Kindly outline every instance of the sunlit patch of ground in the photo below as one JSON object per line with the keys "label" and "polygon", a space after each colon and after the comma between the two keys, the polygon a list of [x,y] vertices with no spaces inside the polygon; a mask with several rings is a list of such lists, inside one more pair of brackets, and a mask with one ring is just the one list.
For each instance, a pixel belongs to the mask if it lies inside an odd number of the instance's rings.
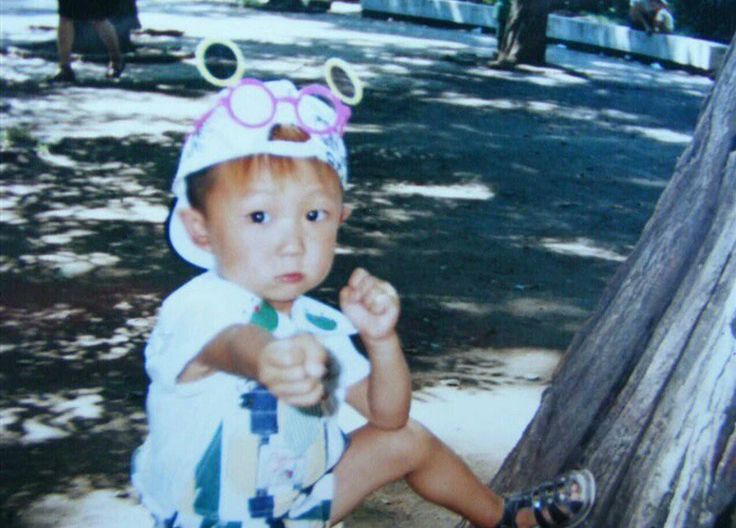
{"label": "sunlit patch of ground", "polygon": [[[173,95],[151,92],[131,92],[120,89],[105,89],[104,97],[100,97],[99,89],[86,87],[66,87],[46,95],[42,100],[21,98],[5,98],[10,108],[4,119],[4,126],[24,127],[42,141],[52,144],[66,138],[90,139],[103,136],[108,137],[126,138],[137,135],[161,138],[168,133],[184,133],[188,131],[191,122],[202,113],[203,102],[195,100],[189,101]],[[69,166],[74,163],[68,156],[58,154],[47,159],[55,164]],[[165,113],[151,113],[150,108],[167,108]]]}
{"label": "sunlit patch of ground", "polygon": [[[465,459],[474,462],[474,470],[484,478],[489,478],[498,468],[504,456],[515,444],[534,413],[544,390],[560,360],[560,351],[535,349],[508,349],[504,350],[473,350],[453,355],[439,361],[433,374],[427,374],[434,382],[414,391],[411,416],[423,424]],[[363,420],[352,412],[345,412],[341,417],[343,426],[349,430],[362,424]],[[421,374],[414,382],[422,384]]]}
{"label": "sunlit patch of ground", "polygon": [[[14,414],[22,408],[33,408],[36,416],[22,421],[23,434],[19,435],[9,430],[3,431],[3,436],[8,442],[17,441],[23,444],[32,444],[69,436],[74,430],[72,422],[76,420],[96,420],[101,418],[103,399],[99,393],[102,389],[79,389],[67,393],[55,394],[38,394],[26,396],[17,402],[19,407],[13,408]],[[13,421],[7,420],[8,425],[13,425]]]}
{"label": "sunlit patch of ground", "polygon": [[563,240],[551,238],[546,238],[541,241],[541,245],[545,248],[553,252],[565,255],[576,256],[587,258],[595,258],[619,262],[626,260],[627,256],[597,245],[595,241],[585,238],[578,238],[574,240]]}
{"label": "sunlit patch of ground", "polygon": [[461,184],[441,186],[439,185],[420,185],[404,183],[389,184],[384,187],[384,191],[390,194],[413,195],[417,195],[431,198],[463,200],[488,200],[494,197],[494,193],[486,185],[480,184]]}
{"label": "sunlit patch of ground", "polygon": [[117,528],[147,528],[153,525],[150,515],[129,493],[114,489],[96,489],[83,479],[78,479],[71,484],[68,493],[57,493],[48,495],[31,505],[21,516],[21,522],[36,528],[73,528],[94,527]]}
{"label": "sunlit patch of ground", "polygon": [[58,270],[64,277],[73,277],[87,273],[99,267],[112,266],[118,263],[120,259],[113,255],[99,252],[95,252],[84,255],[80,255],[66,251],[62,251],[51,254],[33,255],[24,255],[20,256],[20,260],[23,264],[32,265],[45,265]]}
{"label": "sunlit patch of ground", "polygon": [[151,204],[140,198],[127,197],[123,199],[112,200],[103,206],[94,208],[86,208],[82,206],[69,207],[42,214],[40,218],[58,218],[63,219],[68,218],[80,220],[93,220],[110,221],[163,223],[169,213],[169,208],[160,204]]}
{"label": "sunlit patch of ground", "polygon": [[674,131],[662,128],[635,126],[623,127],[628,132],[636,132],[648,138],[667,143],[679,144],[684,146],[690,143],[693,137],[689,134],[684,134]]}
{"label": "sunlit patch of ground", "polygon": [[428,100],[444,104],[481,109],[506,111],[525,110],[535,113],[557,116],[560,120],[583,121],[594,121],[605,127],[612,129],[620,129],[624,132],[641,136],[666,143],[672,143],[686,145],[691,140],[692,136],[677,131],[659,127],[649,127],[627,124],[638,119],[635,115],[612,108],[587,108],[578,104],[574,105],[567,105],[546,101],[527,101],[510,98],[489,98],[469,97],[450,91],[442,94],[440,98],[431,96]]}

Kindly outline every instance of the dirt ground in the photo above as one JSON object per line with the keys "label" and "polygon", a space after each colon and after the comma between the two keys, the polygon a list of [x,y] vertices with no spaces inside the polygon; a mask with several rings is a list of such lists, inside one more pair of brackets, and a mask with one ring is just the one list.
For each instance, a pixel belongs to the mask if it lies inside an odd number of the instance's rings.
{"label": "dirt ground", "polygon": [[[493,71],[485,63],[495,48],[495,38],[476,32],[362,17],[353,4],[326,14],[264,12],[220,3],[138,1],[143,29],[183,31],[181,36],[136,35],[137,48],[121,82],[105,82],[101,63],[76,62],[79,84],[63,87],[43,82],[54,72],[54,1],[20,1],[2,4],[0,81],[2,128],[0,216],[1,364],[0,524],[4,526],[143,526],[145,515],[135,507],[128,484],[130,454],[145,433],[142,350],[162,297],[197,272],[175,258],[164,241],[163,224],[170,202],[168,191],[184,133],[214,90],[202,80],[189,56],[203,37],[235,38],[246,57],[247,75],[262,78],[288,76],[300,84],[321,81],[323,61],[335,55],[353,63],[367,85],[348,130],[353,215],[344,229],[333,274],[315,294],[330,303],[353,268],[360,265],[391,281],[402,295],[401,336],[414,373],[416,415],[464,456],[484,479],[490,478],[527,423],[559,357],[592,308],[609,278],[633,247],[692,132],[701,103],[712,83],[706,76],[549,45],[550,67],[511,72]],[[399,483],[371,497],[346,523],[348,527],[424,527],[452,525],[454,517],[418,501]]]}

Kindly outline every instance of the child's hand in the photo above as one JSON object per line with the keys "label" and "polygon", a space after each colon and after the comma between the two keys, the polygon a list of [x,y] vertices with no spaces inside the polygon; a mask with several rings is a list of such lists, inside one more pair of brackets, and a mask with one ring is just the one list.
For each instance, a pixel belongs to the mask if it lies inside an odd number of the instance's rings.
{"label": "child's hand", "polygon": [[373,276],[361,268],[356,268],[352,274],[347,285],[340,291],[340,305],[343,312],[357,328],[364,339],[375,340],[381,340],[393,334],[399,316],[400,308],[399,298],[396,291],[392,285]]}
{"label": "child's hand", "polygon": [[290,405],[304,407],[313,405],[319,402],[324,394],[322,379],[327,371],[328,354],[322,346],[312,335],[301,335],[290,338],[273,340],[261,352],[258,362],[258,380],[269,389],[273,395]]}

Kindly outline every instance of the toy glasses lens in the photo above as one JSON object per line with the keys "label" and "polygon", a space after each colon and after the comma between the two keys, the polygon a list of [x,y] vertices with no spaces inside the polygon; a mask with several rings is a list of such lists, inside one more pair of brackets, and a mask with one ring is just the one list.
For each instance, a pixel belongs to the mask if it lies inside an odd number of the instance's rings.
{"label": "toy glasses lens", "polygon": [[342,134],[351,112],[328,88],[320,85],[309,85],[300,90],[295,97],[278,97],[260,80],[247,78],[240,81],[221,102],[226,108],[233,120],[245,127],[252,128],[260,128],[274,121],[279,103],[288,103],[294,107],[297,124],[310,134],[326,135],[335,133]]}

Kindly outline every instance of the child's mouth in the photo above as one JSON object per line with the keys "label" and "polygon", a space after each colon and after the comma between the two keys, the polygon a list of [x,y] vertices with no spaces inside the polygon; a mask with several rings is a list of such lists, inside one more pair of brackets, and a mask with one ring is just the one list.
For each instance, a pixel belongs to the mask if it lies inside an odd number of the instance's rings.
{"label": "child's mouth", "polygon": [[301,273],[295,273],[289,273],[277,276],[277,280],[282,283],[291,284],[301,282],[305,276]]}

